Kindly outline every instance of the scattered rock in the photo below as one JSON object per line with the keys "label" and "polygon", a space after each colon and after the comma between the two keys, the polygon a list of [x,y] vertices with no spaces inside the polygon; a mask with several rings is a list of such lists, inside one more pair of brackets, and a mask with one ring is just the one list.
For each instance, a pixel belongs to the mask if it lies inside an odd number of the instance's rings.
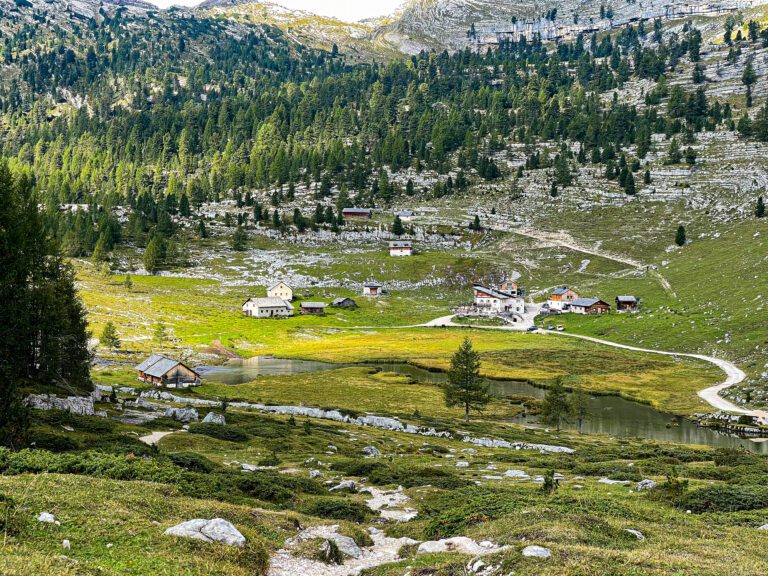
{"label": "scattered rock", "polygon": [[217,542],[232,546],[243,547],[246,541],[244,536],[229,522],[220,518],[216,518],[211,520],[199,519],[194,519],[169,528],[165,532],[166,535],[176,536],[209,542]]}
{"label": "scattered rock", "polygon": [[644,541],[645,537],[643,533],[638,530],[632,529],[624,529],[624,531],[634,536],[640,541]]}
{"label": "scattered rock", "polygon": [[71,544],[69,540],[68,539],[64,539],[62,543],[63,549],[68,550],[72,549],[71,548]]}
{"label": "scattered rock", "polygon": [[226,425],[226,421],[225,416],[217,413],[209,412],[205,417],[202,422],[207,423],[221,425]]}
{"label": "scattered rock", "polygon": [[56,524],[56,520],[53,514],[47,512],[43,512],[38,515],[37,520],[42,523]]}
{"label": "scattered rock", "polygon": [[286,544],[291,545],[304,541],[316,539],[322,539],[326,541],[333,541],[342,553],[348,557],[358,559],[362,556],[362,551],[352,538],[343,535],[338,533],[339,525],[333,525],[331,526],[322,526],[310,528],[303,531],[294,538],[290,539]]}
{"label": "scattered rock", "polygon": [[363,448],[362,452],[366,457],[370,457],[372,458],[381,456],[381,453],[376,447],[372,446],[365,446],[367,447]]}
{"label": "scattered rock", "polygon": [[169,417],[182,423],[197,422],[199,418],[198,411],[194,408],[178,408],[168,407],[165,412],[165,417]]}
{"label": "scattered rock", "polygon": [[25,404],[31,408],[44,411],[55,410],[59,410],[82,416],[94,416],[94,400],[92,396],[81,397],[79,396],[71,396],[66,398],[62,398],[52,394],[41,394],[39,395],[30,395],[25,398]]}
{"label": "scattered rock", "polygon": [[352,480],[343,481],[330,489],[331,492],[340,491],[345,491],[356,492],[356,483]]}
{"label": "scattered rock", "polygon": [[419,554],[453,552],[478,556],[499,552],[507,549],[507,546],[498,546],[491,542],[486,541],[479,543],[469,538],[460,536],[441,540],[424,542],[419,545],[417,552]]}
{"label": "scattered rock", "polygon": [[657,483],[653,480],[645,479],[641,481],[636,485],[636,491],[643,491],[650,490],[656,487]]}
{"label": "scattered rock", "polygon": [[459,468],[467,468],[469,467],[469,463],[465,461],[458,461],[460,462],[456,462],[456,467]]}
{"label": "scattered rock", "polygon": [[602,478],[598,480],[598,483],[609,485],[629,485],[633,482],[630,480],[613,480],[606,478]]}
{"label": "scattered rock", "polygon": [[761,530],[768,530],[768,524],[764,524],[757,529]]}
{"label": "scattered rock", "polygon": [[530,479],[530,477],[525,471],[519,470],[507,470],[504,476],[511,478],[517,478],[521,479],[526,480]]}
{"label": "scattered rock", "polygon": [[539,558],[543,559],[550,558],[552,554],[550,549],[541,546],[537,546],[528,546],[522,550],[522,554],[524,557]]}
{"label": "scattered rock", "polygon": [[333,446],[332,444],[327,446],[327,450],[330,452],[336,453],[338,452],[338,448],[334,445]]}
{"label": "scattered rock", "polygon": [[320,470],[314,469],[310,471],[309,475],[310,479],[322,478],[323,476],[322,472]]}

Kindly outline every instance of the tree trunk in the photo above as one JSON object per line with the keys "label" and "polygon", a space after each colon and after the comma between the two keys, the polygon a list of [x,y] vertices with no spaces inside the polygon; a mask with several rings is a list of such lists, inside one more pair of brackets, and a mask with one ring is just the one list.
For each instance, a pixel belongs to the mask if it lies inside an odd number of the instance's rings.
{"label": "tree trunk", "polygon": [[469,421],[470,413],[470,407],[469,403],[466,403],[465,406],[465,421]]}

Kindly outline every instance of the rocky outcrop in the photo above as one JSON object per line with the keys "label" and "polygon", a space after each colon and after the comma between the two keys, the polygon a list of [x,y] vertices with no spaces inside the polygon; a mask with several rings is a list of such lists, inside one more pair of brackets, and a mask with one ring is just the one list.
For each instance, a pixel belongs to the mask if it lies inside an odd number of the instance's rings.
{"label": "rocky outcrop", "polygon": [[180,408],[169,407],[166,410],[164,415],[180,422],[184,423],[197,422],[199,418],[199,415],[197,410],[193,408]]}
{"label": "rocky outcrop", "polygon": [[231,546],[241,547],[245,545],[246,539],[230,522],[219,518],[215,518],[211,520],[199,519],[194,519],[169,528],[165,532],[166,535],[181,537],[209,542],[216,542]]}
{"label": "rocky outcrop", "polygon": [[226,425],[226,421],[225,416],[217,413],[209,412],[203,420],[202,422],[205,423],[221,425]]}
{"label": "rocky outcrop", "polygon": [[41,394],[39,395],[30,395],[25,400],[25,404],[33,409],[40,410],[59,410],[82,416],[94,416],[94,398],[91,396],[72,396],[64,398],[51,394]]}
{"label": "rocky outcrop", "polygon": [[465,436],[462,441],[489,448],[501,448],[519,450],[536,450],[542,452],[572,454],[576,450],[566,447],[553,445],[539,444],[534,444],[519,442],[514,443],[503,440],[486,438],[476,438]]}
{"label": "rocky outcrop", "polygon": [[460,536],[441,540],[424,542],[419,545],[417,552],[419,554],[454,552],[476,556],[480,556],[500,552],[506,550],[508,546],[500,546],[488,541],[484,541],[479,543],[469,538]]}

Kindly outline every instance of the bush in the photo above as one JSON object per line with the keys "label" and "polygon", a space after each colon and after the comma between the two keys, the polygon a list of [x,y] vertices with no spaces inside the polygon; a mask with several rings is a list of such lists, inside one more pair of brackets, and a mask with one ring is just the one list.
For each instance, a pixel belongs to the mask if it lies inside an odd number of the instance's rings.
{"label": "bush", "polygon": [[379,485],[401,485],[406,488],[430,485],[441,489],[454,489],[471,485],[471,482],[460,477],[453,473],[437,468],[391,468],[383,466],[370,471],[369,478],[370,482]]}
{"label": "bush", "polygon": [[363,477],[368,476],[376,470],[388,467],[381,463],[372,460],[354,459],[348,459],[336,462],[330,467],[334,470],[341,472],[346,476]]}
{"label": "bush", "polygon": [[745,510],[754,510],[768,507],[768,487],[762,486],[747,486],[717,485],[699,489],[684,495],[678,501],[679,506],[696,513],[711,512],[733,512]]}
{"label": "bush", "polygon": [[761,461],[760,457],[743,449],[730,448],[718,449],[715,454],[714,461],[716,466],[734,466],[751,465],[759,463]]}
{"label": "bush", "polygon": [[213,462],[202,456],[193,452],[181,452],[168,455],[169,460],[177,466],[189,471],[206,473],[214,470],[216,466]]}
{"label": "bush", "polygon": [[302,513],[323,518],[351,521],[361,523],[366,521],[372,514],[371,510],[364,504],[350,500],[340,498],[324,497],[312,501],[301,509]]}
{"label": "bush", "polygon": [[204,435],[221,440],[232,442],[243,442],[247,441],[249,437],[247,433],[243,430],[234,426],[204,423],[190,425],[189,433]]}
{"label": "bush", "polygon": [[80,444],[76,440],[64,435],[40,431],[29,434],[29,445],[39,449],[48,450],[52,452],[64,452],[76,450],[80,449]]}
{"label": "bush", "polygon": [[0,533],[12,534],[15,532],[13,522],[15,517],[14,513],[16,509],[16,505],[14,500],[0,493]]}

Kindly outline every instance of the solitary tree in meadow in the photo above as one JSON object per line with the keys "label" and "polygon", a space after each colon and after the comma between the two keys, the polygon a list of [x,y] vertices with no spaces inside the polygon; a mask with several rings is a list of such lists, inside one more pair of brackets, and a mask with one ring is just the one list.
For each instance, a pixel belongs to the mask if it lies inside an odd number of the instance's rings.
{"label": "solitary tree in meadow", "polygon": [[394,235],[399,236],[404,235],[405,231],[401,218],[399,216],[395,216],[392,226],[391,230]]}
{"label": "solitary tree in meadow", "polygon": [[584,420],[589,416],[589,398],[585,391],[581,388],[576,388],[572,394],[570,399],[571,411],[577,421],[579,434],[581,434]]}
{"label": "solitary tree in meadow", "polygon": [[680,225],[677,230],[675,242],[678,246],[684,246],[687,242],[687,235],[684,226]]}
{"label": "solitary tree in meadow", "polygon": [[121,345],[118,333],[114,324],[110,321],[108,321],[103,328],[100,338],[100,342],[104,347],[115,350],[119,349]]}
{"label": "solitary tree in meadow", "polygon": [[758,197],[758,198],[755,210],[755,215],[757,218],[761,218],[765,217],[765,211],[766,213],[765,204],[762,196]]}
{"label": "solitary tree in meadow", "polygon": [[480,354],[474,350],[470,339],[466,338],[451,359],[451,367],[448,373],[448,382],[444,388],[445,400],[448,407],[463,406],[465,413],[465,420],[469,420],[471,410],[481,412],[490,401],[490,397],[487,386],[483,383],[479,374],[480,364]]}
{"label": "solitary tree in meadow", "polygon": [[567,422],[572,414],[572,407],[562,380],[558,378],[547,392],[541,406],[540,421],[543,424],[556,427],[559,432],[563,424]]}

